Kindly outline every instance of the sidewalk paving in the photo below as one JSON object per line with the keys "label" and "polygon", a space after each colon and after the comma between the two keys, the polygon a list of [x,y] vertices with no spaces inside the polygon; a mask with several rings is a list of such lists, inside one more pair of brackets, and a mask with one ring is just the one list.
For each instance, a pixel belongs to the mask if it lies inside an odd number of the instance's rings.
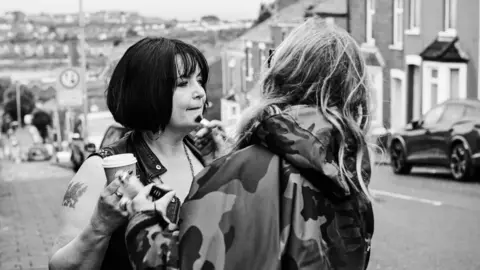
{"label": "sidewalk paving", "polygon": [[53,165],[49,162],[39,162],[15,164],[11,162],[2,160],[0,164],[0,270],[21,269],[48,269],[48,255],[59,227],[59,209],[62,198],[69,181],[73,175],[73,171]]}

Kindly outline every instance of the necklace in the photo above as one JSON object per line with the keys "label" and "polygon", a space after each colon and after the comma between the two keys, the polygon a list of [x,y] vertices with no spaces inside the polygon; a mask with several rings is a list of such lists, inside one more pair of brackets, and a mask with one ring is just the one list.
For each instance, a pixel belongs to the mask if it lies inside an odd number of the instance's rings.
{"label": "necklace", "polygon": [[186,146],[184,142],[183,144],[184,150],[190,166],[190,168],[192,175],[192,180],[195,176],[195,174],[192,162]]}

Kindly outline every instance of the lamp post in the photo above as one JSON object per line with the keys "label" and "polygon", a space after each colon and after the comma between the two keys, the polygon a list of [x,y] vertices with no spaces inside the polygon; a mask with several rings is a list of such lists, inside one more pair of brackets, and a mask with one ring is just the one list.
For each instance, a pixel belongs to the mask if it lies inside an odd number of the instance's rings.
{"label": "lamp post", "polygon": [[80,64],[81,78],[80,82],[83,93],[83,107],[84,115],[83,138],[87,138],[88,134],[88,126],[87,122],[88,108],[88,102],[87,79],[86,62],[85,39],[85,20],[83,8],[83,0],[78,0],[79,7],[78,14],[78,19],[80,31],[79,37],[80,55]]}
{"label": "lamp post", "polygon": [[18,81],[16,84],[16,100],[17,116],[17,120],[18,122],[20,127],[24,126],[22,125],[21,108],[21,93],[20,84]]}

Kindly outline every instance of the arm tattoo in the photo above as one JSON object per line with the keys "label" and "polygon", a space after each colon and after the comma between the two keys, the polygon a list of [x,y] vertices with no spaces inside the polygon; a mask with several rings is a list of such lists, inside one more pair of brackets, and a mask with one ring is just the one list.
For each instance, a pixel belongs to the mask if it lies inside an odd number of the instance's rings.
{"label": "arm tattoo", "polygon": [[66,207],[75,208],[76,203],[77,203],[79,198],[84,194],[87,188],[85,184],[77,182],[71,182],[68,186],[65,194],[63,200],[62,205]]}

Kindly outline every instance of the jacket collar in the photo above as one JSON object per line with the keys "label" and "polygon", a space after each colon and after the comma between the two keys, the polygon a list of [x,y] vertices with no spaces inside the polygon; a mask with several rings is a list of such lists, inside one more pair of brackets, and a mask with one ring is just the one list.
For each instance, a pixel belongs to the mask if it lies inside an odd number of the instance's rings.
{"label": "jacket collar", "polygon": [[[310,181],[315,186],[337,197],[344,197],[351,194],[351,188],[356,189],[357,185],[350,182],[340,175],[340,169],[338,165],[338,151],[336,135],[333,127],[321,113],[314,107],[300,105],[289,107],[283,111],[275,106],[271,106],[267,111],[268,115],[255,125],[251,139],[251,143],[261,144],[296,167],[298,171]],[[348,156],[344,162],[348,172],[347,178],[356,179],[355,166],[355,159]],[[369,165],[362,174],[367,173],[369,178],[370,169]],[[368,157],[363,159],[368,161]]]}
{"label": "jacket collar", "polygon": [[[134,148],[132,151],[137,159],[137,168],[144,172],[146,177],[146,181],[151,182],[155,178],[167,172],[167,169],[157,157],[149,147],[142,136],[141,132],[137,132],[133,131],[133,133],[131,137]],[[205,166],[203,158],[199,151],[195,146],[191,135],[187,135],[184,140],[185,145],[189,148],[197,159]]]}

